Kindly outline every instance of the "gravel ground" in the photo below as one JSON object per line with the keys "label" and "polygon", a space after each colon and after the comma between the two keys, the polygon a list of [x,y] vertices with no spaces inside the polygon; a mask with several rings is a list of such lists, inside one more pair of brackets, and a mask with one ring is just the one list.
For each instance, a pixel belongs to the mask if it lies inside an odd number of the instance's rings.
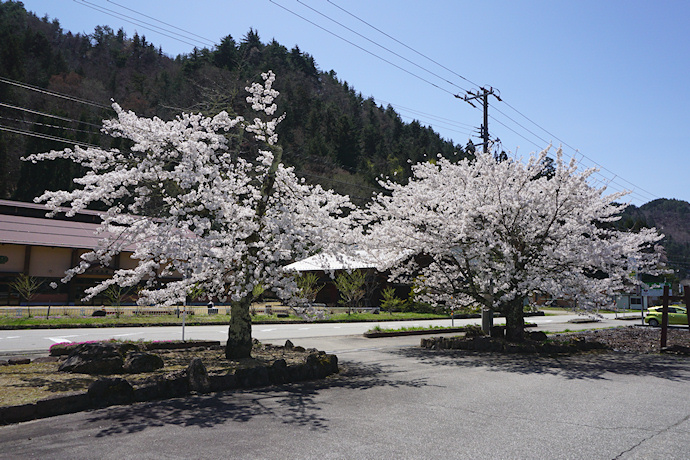
{"label": "gravel ground", "polygon": [[[604,329],[564,334],[554,335],[550,337],[554,339],[563,338],[580,337],[584,338],[588,341],[596,341],[604,344],[614,351],[640,353],[659,353],[660,349],[661,328],[630,326],[612,329]],[[690,351],[690,333],[687,329],[669,328],[667,338],[667,347],[669,351],[684,352],[684,354]]]}

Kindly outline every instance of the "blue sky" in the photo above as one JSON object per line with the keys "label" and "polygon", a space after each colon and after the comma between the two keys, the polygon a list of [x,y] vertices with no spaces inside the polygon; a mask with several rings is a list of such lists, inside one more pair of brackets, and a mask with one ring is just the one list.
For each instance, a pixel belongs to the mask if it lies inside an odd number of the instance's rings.
{"label": "blue sky", "polygon": [[[407,122],[417,118],[423,125],[430,125],[445,138],[464,145],[482,121],[481,111],[453,96],[488,85],[499,90],[503,103],[491,99],[489,131],[511,155],[523,157],[550,144],[563,145],[566,156],[576,155],[583,167],[600,166],[599,180],[609,184],[609,191],[632,190],[627,200],[638,206],[656,198],[676,198],[690,201],[688,157],[686,150],[690,142],[690,27],[690,1],[582,0],[574,1],[438,0],[423,2],[416,0],[257,0],[247,1],[189,0],[24,0],[27,10],[58,19],[65,31],[92,33],[95,25],[109,25],[115,30],[122,27],[131,38],[135,30],[172,56],[215,43],[228,34],[239,41],[252,26],[266,43],[274,38],[289,49],[296,45],[314,57],[321,71],[333,70],[365,97],[373,96],[382,105],[392,104]],[[140,20],[140,24],[96,10],[103,7]],[[169,30],[179,41],[156,32],[144,21]],[[396,40],[392,40],[358,19],[363,20]],[[328,16],[351,30],[328,20]]]}

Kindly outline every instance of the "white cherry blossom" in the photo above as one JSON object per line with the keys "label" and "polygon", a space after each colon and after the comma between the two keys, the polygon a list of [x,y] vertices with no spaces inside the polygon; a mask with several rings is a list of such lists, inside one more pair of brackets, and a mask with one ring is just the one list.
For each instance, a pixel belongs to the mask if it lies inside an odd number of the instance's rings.
{"label": "white cherry blossom", "polygon": [[616,220],[624,205],[616,204],[625,194],[604,195],[605,189],[592,187],[587,181],[595,169],[579,172],[575,161],[565,162],[560,149],[556,154],[554,175],[548,178],[544,168],[547,151],[531,156],[526,163],[516,160],[498,162],[489,154],[478,154],[475,161],[465,160],[456,163],[440,158],[413,166],[413,175],[405,185],[383,180],[382,185],[391,193],[379,195],[362,218],[368,228],[367,243],[372,249],[406,256],[389,258],[391,279],[416,285],[428,301],[451,306],[478,305],[500,311],[506,315],[509,337],[520,340],[523,330],[522,301],[535,293],[576,300],[579,308],[592,308],[628,283],[632,283],[630,261],[634,259],[639,272],[656,272],[659,256],[654,250],[654,244],[662,238],[654,229],[644,229],[637,233],[615,231],[610,224]]}
{"label": "white cherry blossom", "polygon": [[[277,144],[276,127],[285,115],[265,120],[258,115],[251,123],[223,112],[211,118],[196,114],[183,114],[170,121],[141,117],[113,103],[118,118],[105,121],[103,130],[112,136],[123,138],[127,149],[76,148],[29,156],[27,160],[36,161],[67,158],[83,166],[87,173],[74,180],[79,187],[72,191],[46,192],[35,201],[44,202],[54,215],[60,206],[70,206],[69,215],[93,205],[105,207],[99,232],[101,239],[97,248],[83,256],[79,264],[67,272],[64,282],[95,264],[110,264],[115,254],[133,250],[134,268],[115,270],[113,277],[88,290],[89,298],[103,291],[111,285],[142,286],[139,303],[169,305],[181,303],[192,289],[209,297],[233,302],[230,332],[226,356],[233,357],[247,356],[251,348],[251,329],[249,307],[254,286],[260,285],[286,298],[297,290],[292,275],[281,270],[284,265],[308,256],[337,242],[347,233],[348,219],[342,214],[352,208],[348,198],[298,180],[292,168],[285,168],[280,162],[282,150]],[[254,110],[271,118],[275,112],[278,92],[271,87],[276,77],[272,72],[262,74],[263,84],[255,83],[246,89],[250,94],[247,100]],[[247,160],[228,148],[228,133],[239,135],[241,128],[266,144],[254,160]]]}

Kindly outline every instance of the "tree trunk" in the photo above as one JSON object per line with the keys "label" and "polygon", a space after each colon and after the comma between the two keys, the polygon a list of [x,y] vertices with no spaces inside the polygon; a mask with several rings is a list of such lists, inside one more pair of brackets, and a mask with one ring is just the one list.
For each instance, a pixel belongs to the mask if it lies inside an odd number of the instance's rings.
{"label": "tree trunk", "polygon": [[[232,303],[228,340],[225,354],[227,359],[236,359],[247,358],[251,356],[252,343],[251,330],[251,317],[249,311],[252,299],[251,290],[242,300]],[[257,257],[258,249],[252,246],[261,240],[260,232],[263,227],[262,221],[266,214],[269,199],[273,193],[274,189],[276,174],[282,158],[282,146],[271,146],[274,157],[272,163],[263,180],[261,187],[261,198],[258,202],[255,211],[255,219],[260,228],[247,237],[245,241],[250,247],[248,257],[244,259],[245,271],[249,270],[249,263],[250,257]]]}
{"label": "tree trunk", "polygon": [[504,310],[506,319],[506,340],[514,342],[518,342],[524,340],[524,315],[522,298],[519,301],[515,300],[506,305]]}
{"label": "tree trunk", "polygon": [[226,346],[225,355],[227,359],[238,359],[251,357],[252,343],[251,317],[249,310],[251,302],[251,295],[249,295],[237,302],[233,302],[231,306],[231,314],[228,339]]}

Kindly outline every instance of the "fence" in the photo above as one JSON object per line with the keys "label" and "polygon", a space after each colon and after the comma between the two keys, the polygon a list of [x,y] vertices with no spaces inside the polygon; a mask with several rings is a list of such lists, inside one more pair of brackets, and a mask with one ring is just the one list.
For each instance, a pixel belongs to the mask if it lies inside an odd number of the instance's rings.
{"label": "fence", "polygon": [[[185,307],[179,306],[164,307],[148,306],[122,306],[118,307],[110,306],[69,306],[57,305],[53,306],[41,305],[24,305],[20,306],[0,306],[0,317],[12,317],[19,318],[32,316],[37,317],[46,317],[49,311],[51,317],[81,317],[102,316],[103,310],[106,316],[156,316],[176,315],[182,312]],[[211,315],[230,315],[231,305],[215,305],[212,309],[205,305],[191,305],[186,308],[187,314],[204,316]],[[250,308],[251,314],[265,314],[288,313],[290,308],[277,302],[272,303],[253,304]],[[95,316],[93,312],[99,312]]]}

